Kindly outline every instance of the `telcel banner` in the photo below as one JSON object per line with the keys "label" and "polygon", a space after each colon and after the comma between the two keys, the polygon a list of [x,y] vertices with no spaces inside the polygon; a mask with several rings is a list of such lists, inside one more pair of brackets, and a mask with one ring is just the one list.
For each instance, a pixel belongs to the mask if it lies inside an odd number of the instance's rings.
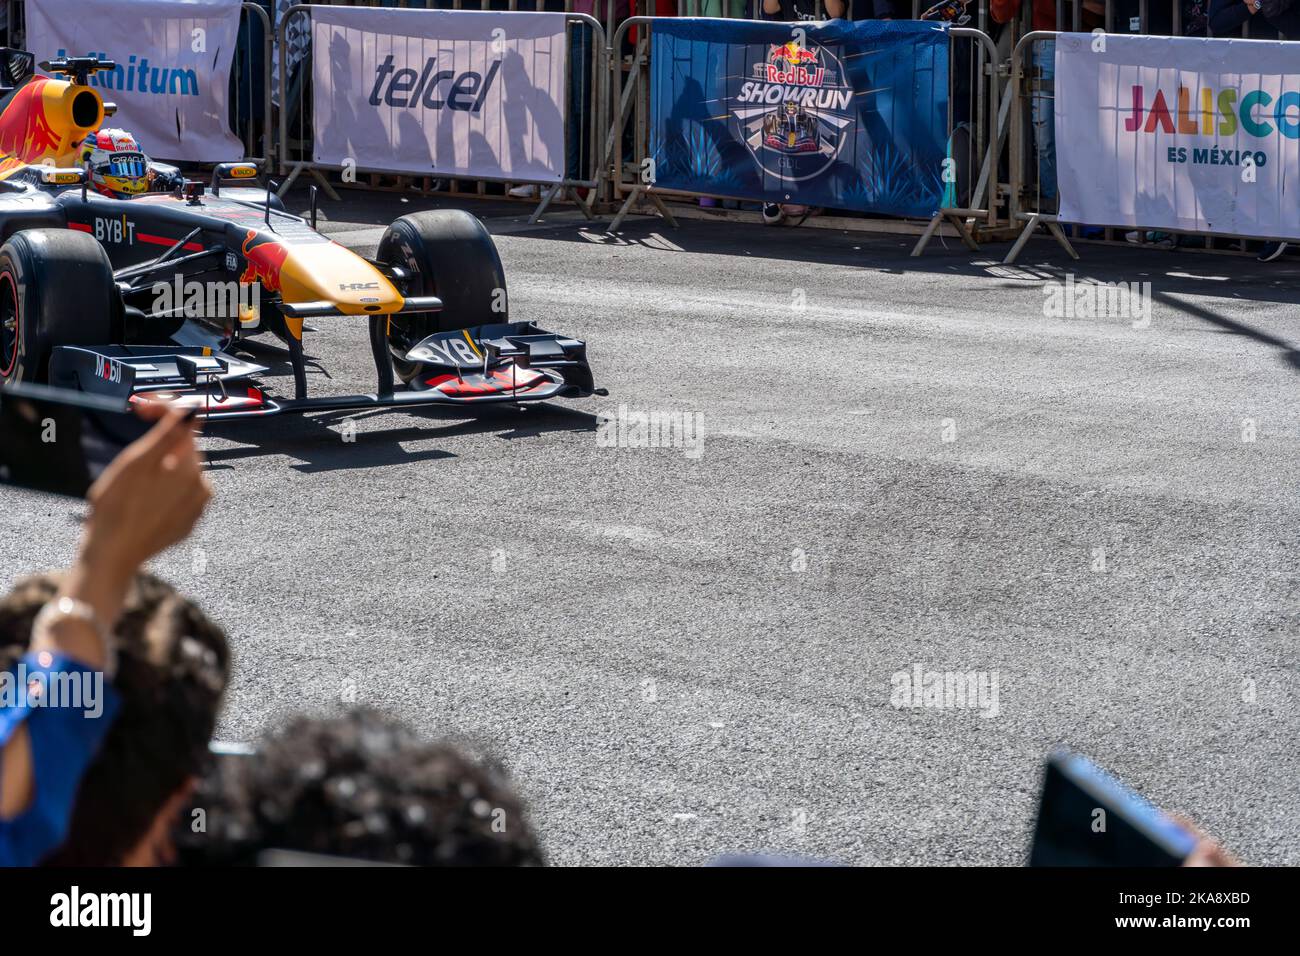
{"label": "telcel banner", "polygon": [[105,124],[130,130],[146,153],[153,158],[210,162],[241,158],[245,151],[239,139],[229,131],[229,82],[241,11],[241,0],[42,0],[27,3],[27,46],[39,62],[63,55],[80,56],[97,53],[116,62],[116,69],[95,74],[88,82],[109,102],[117,104],[118,110]]}
{"label": "telcel banner", "polygon": [[1056,43],[1056,148],[1061,220],[1099,225],[1134,226],[1282,238],[1300,238],[1300,66],[1294,43],[1264,41],[1107,35],[1102,45],[1093,35],[1061,34]]}
{"label": "telcel banner", "polygon": [[561,13],[395,10],[355,7],[313,7],[314,159],[321,164],[390,171],[432,173],[452,177],[559,182],[565,170],[565,64],[567,45],[566,16]]}
{"label": "telcel banner", "polygon": [[949,34],[940,24],[908,21],[766,23],[708,18],[656,20],[652,36],[651,153],[646,175],[658,187],[734,197],[827,206],[926,218],[942,205],[947,169]]}

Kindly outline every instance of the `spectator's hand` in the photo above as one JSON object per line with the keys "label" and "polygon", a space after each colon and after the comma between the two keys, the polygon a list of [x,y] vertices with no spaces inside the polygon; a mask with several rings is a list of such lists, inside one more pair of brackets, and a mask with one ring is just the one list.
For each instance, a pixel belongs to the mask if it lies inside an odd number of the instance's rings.
{"label": "spectator's hand", "polygon": [[82,548],[82,559],[102,565],[109,559],[125,569],[128,577],[149,559],[189,535],[210,498],[210,489],[203,475],[189,420],[179,411],[152,403],[141,406],[141,415],[157,422],[144,436],[121,452],[91,487],[86,497],[91,506]]}
{"label": "spectator's hand", "polygon": [[1181,814],[1173,814],[1174,818],[1185,828],[1192,832],[1198,839],[1198,843],[1182,865],[1186,867],[1232,867],[1241,866],[1240,862],[1213,839],[1208,836],[1188,818]]}
{"label": "spectator's hand", "polygon": [[1258,0],[1242,0],[1248,10],[1250,17],[1260,11],[1260,7],[1256,5]]}
{"label": "spectator's hand", "polygon": [[139,407],[140,416],[156,421],[152,429],[121,452],[94,483],[87,494],[90,509],[78,558],[63,580],[58,595],[86,603],[92,610],[100,630],[77,618],[63,618],[32,635],[31,650],[58,650],[92,667],[103,667],[108,655],[102,639],[114,627],[131,581],[145,561],[189,535],[210,498],[210,489],[202,473],[190,423],[181,412],[153,403]]}

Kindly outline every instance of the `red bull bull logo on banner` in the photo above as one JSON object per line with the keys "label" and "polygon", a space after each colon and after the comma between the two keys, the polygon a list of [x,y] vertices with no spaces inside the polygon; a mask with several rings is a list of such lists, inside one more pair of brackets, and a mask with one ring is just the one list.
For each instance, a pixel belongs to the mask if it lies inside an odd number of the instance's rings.
{"label": "red bull bull logo on banner", "polygon": [[[766,71],[767,80],[771,83],[792,83],[809,86],[822,86],[826,70],[817,68],[818,52],[816,48],[807,48],[792,40],[784,44],[771,46]],[[784,63],[786,70],[781,68]]]}

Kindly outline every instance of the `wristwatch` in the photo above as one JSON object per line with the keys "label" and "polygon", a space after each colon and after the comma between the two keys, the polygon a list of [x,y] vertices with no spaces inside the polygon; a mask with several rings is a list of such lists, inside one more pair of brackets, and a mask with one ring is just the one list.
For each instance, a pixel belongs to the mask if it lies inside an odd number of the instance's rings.
{"label": "wristwatch", "polygon": [[1259,11],[1261,8],[1261,0],[1252,0],[1252,4],[1255,11]]}
{"label": "wristwatch", "polygon": [[100,622],[93,608],[86,602],[67,596],[60,596],[46,603],[37,614],[33,622],[32,631],[33,635],[42,630],[53,626],[63,619],[79,620],[89,625],[96,633],[100,641],[104,655],[103,673],[110,678],[116,673],[117,658],[115,649],[107,632]]}

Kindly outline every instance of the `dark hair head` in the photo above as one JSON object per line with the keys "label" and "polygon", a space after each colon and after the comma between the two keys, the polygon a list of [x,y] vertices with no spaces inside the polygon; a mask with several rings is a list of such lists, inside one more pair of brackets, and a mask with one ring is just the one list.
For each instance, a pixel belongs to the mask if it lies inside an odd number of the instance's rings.
{"label": "dark hair head", "polygon": [[[130,587],[114,634],[119,664],[113,684],[121,703],[117,718],[80,784],[67,841],[44,861],[48,865],[115,866],[144,838],[164,805],[203,769],[229,672],[230,656],[225,634],[193,604],[160,579],[140,573]],[[38,575],[20,580],[0,602],[0,668],[10,668],[27,651],[34,616],[54,595],[60,582],[54,575]]]}
{"label": "dark hair head", "polygon": [[284,730],[266,737],[254,755],[225,757],[199,786],[194,807],[203,810],[204,832],[196,832],[187,818],[177,839],[181,862],[191,864],[252,864],[260,851],[276,849],[386,863],[418,865],[540,865],[543,856],[514,792],[499,766],[474,761],[449,743],[424,741],[405,725],[368,710],[355,710],[334,719],[295,718]]}

